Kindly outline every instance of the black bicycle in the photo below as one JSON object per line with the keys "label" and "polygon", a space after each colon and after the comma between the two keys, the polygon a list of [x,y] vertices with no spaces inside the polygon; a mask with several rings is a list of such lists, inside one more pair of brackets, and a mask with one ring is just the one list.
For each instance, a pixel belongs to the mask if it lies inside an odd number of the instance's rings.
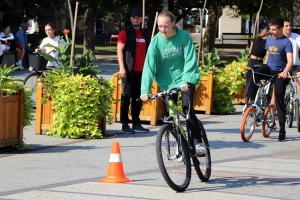
{"label": "black bicycle", "polygon": [[48,61],[42,56],[37,53],[33,53],[28,55],[29,63],[29,69],[32,73],[27,76],[24,80],[23,83],[28,86],[27,89],[31,91],[32,91],[32,99],[35,106],[36,98],[36,89],[37,79],[43,76],[43,71],[47,70],[47,68],[46,66]]}
{"label": "black bicycle", "polygon": [[[293,83],[295,80],[296,79],[300,77],[296,76],[288,76],[292,79],[288,81],[290,82],[289,83],[286,88],[285,100],[286,112],[286,122],[289,128],[291,128],[293,124],[293,120],[295,116],[296,119],[298,132],[300,132],[300,123],[299,106],[299,102],[300,100],[298,96],[297,89],[298,83],[295,84],[295,87]],[[292,74],[292,72],[289,73]]]}
{"label": "black bicycle", "polygon": [[[156,151],[157,161],[161,172],[164,179],[173,190],[180,192],[185,190],[189,185],[191,177],[191,159],[192,159],[194,167],[200,180],[204,182],[209,180],[211,173],[211,157],[209,145],[206,133],[202,123],[199,119],[199,131],[201,135],[202,142],[201,144],[206,150],[206,155],[197,155],[195,150],[196,146],[195,141],[188,125],[189,124],[191,103],[188,97],[188,111],[186,116],[182,111],[174,102],[172,96],[176,94],[180,91],[180,88],[175,88],[155,94],[149,96],[149,101],[158,98],[162,99],[169,108],[169,116],[163,118],[164,125],[159,129],[156,140]],[[183,122],[185,122],[186,130],[183,127]],[[180,120],[180,115],[183,119],[183,121]],[[165,97],[169,97],[166,102]]]}

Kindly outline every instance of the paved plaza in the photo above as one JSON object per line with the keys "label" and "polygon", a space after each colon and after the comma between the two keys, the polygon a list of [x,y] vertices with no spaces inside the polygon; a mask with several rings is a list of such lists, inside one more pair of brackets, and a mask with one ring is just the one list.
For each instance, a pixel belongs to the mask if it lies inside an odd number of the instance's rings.
{"label": "paved plaza", "polygon": [[[95,199],[219,199],[231,200],[282,199],[288,200],[299,199],[300,183],[300,134],[296,129],[294,121],[294,128],[287,128],[287,139],[283,142],[277,142],[278,130],[271,134],[270,138],[263,138],[260,126],[256,131],[250,142],[246,143],[242,141],[239,131],[241,116],[242,105],[235,105],[237,112],[233,115],[207,115],[200,113],[196,114],[202,121],[206,130],[210,144],[212,160],[212,172],[210,180],[204,183],[199,180],[194,170],[192,176],[191,183],[185,192],[177,193],[170,188],[163,179],[158,167],[155,151],[155,140],[159,126],[151,126],[146,123],[142,125],[150,129],[149,133],[124,134],[120,132],[121,126],[119,122],[107,126],[107,138],[94,140],[56,138],[45,135],[34,135],[35,121],[32,126],[25,127],[24,132],[25,143],[30,145],[29,150],[22,152],[8,151],[0,153],[0,200],[29,199],[57,200],[62,199],[86,200]],[[108,163],[113,142],[120,142],[121,152],[125,175],[134,182],[117,184],[97,182],[107,175]],[[96,62],[100,69],[107,69],[104,75],[107,79],[119,69],[115,63],[107,62]],[[21,78],[30,72],[24,71],[17,71],[14,76]]]}

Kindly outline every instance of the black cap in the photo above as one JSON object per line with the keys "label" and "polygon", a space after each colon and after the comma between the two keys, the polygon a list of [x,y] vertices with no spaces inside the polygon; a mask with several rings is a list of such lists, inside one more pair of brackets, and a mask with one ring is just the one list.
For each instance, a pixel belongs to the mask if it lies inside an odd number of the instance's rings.
{"label": "black cap", "polygon": [[136,9],[134,9],[133,11],[132,9],[131,16],[131,17],[134,16],[138,16],[142,17],[142,14],[140,10]]}

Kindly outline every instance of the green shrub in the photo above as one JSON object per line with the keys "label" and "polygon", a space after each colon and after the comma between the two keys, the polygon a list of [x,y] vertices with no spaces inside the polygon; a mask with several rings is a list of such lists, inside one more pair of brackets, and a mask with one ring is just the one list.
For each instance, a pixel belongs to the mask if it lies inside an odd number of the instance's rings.
{"label": "green shrub", "polygon": [[5,65],[2,67],[0,67],[0,94],[6,96],[14,95],[19,93],[23,88],[24,92],[24,110],[23,125],[24,127],[30,125],[34,117],[33,114],[33,108],[32,106],[33,100],[31,99],[32,93],[31,91],[27,90],[27,86],[24,85],[21,81],[21,80],[16,79],[12,76],[10,74],[20,68],[18,67],[14,67],[14,65],[8,67]]}
{"label": "green shrub", "polygon": [[249,52],[249,48],[246,48],[242,53],[241,51],[241,56],[238,56],[236,57],[237,61],[241,62],[246,61],[248,62],[248,59],[250,55]]}
{"label": "green shrub", "polygon": [[244,66],[248,63],[245,61],[241,62],[233,61],[225,66],[224,68],[217,68],[213,73],[213,79],[214,83],[213,92],[214,108],[213,112],[217,114],[232,114],[236,111],[234,106],[232,103],[233,97],[234,94],[238,94],[242,92],[245,85],[245,70],[241,69],[240,70],[240,66]]}
{"label": "green shrub", "polygon": [[[98,80],[89,76],[75,75],[71,75],[71,76],[63,78],[55,84],[55,90],[54,95],[51,101],[54,110],[53,119],[54,123],[52,129],[47,134],[57,137],[74,138],[103,138],[100,130],[98,130],[98,117],[104,118],[111,109],[112,94],[113,90],[112,86],[108,84],[106,80],[102,79]],[[111,119],[107,120],[111,122]]]}
{"label": "green shrub", "polygon": [[199,64],[199,70],[201,71],[202,75],[207,75],[209,71],[210,71],[214,72],[217,68],[220,65],[225,64],[228,62],[221,60],[218,54],[218,52],[216,48],[214,48],[210,51],[212,52],[206,53],[204,55],[204,63],[201,61]]}

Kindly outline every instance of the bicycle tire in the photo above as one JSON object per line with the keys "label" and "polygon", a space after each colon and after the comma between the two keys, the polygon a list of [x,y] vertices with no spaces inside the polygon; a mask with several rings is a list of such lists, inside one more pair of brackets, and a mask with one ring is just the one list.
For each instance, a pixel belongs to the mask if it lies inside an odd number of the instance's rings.
{"label": "bicycle tire", "polygon": [[[257,118],[256,113],[256,108],[252,106],[251,105],[245,112],[242,118],[241,126],[240,127],[240,131],[241,137],[244,142],[248,142],[251,138],[253,135],[256,125]],[[247,129],[247,125],[249,126],[249,130]]]}
{"label": "bicycle tire", "polygon": [[31,97],[35,105],[36,101],[36,89],[37,79],[43,74],[40,72],[35,72],[29,75],[25,78],[23,83],[29,87],[27,89],[32,92],[32,96]]}
{"label": "bicycle tire", "polygon": [[250,96],[247,96],[246,94],[245,99],[245,103],[243,109],[242,114],[243,116],[245,112],[251,105]]}
{"label": "bicycle tire", "polygon": [[293,109],[291,107],[291,103],[294,103],[292,102],[291,101],[289,92],[287,95],[286,93],[285,99],[286,113],[285,111],[286,123],[287,124],[289,128],[291,128],[293,123]]}
{"label": "bicycle tire", "polygon": [[300,121],[299,106],[299,101],[297,98],[295,101],[295,115],[297,123],[297,129],[299,133],[300,131]]}
{"label": "bicycle tire", "polygon": [[[264,122],[262,124],[262,133],[263,137],[268,138],[271,133],[274,129],[275,121],[275,109],[274,105],[271,105],[265,109],[264,116]],[[266,130],[266,126],[267,124],[267,128]]]}
{"label": "bicycle tire", "polygon": [[[169,186],[174,190],[178,192],[184,191],[189,185],[191,178],[191,164],[188,146],[187,146],[186,142],[181,142],[182,156],[182,162],[176,155],[178,151],[177,147],[178,141],[177,133],[174,133],[173,128],[171,124],[165,124],[159,129],[156,140],[156,153],[158,165],[164,179]],[[180,133],[181,141],[185,140]],[[180,173],[183,172],[183,174]]]}
{"label": "bicycle tire", "polygon": [[202,123],[199,119],[198,121],[199,123],[202,140],[203,143],[206,150],[206,154],[205,157],[200,157],[194,156],[192,160],[193,160],[194,167],[196,172],[198,176],[201,181],[206,182],[208,181],[211,175],[211,156],[209,144],[206,132]]}

